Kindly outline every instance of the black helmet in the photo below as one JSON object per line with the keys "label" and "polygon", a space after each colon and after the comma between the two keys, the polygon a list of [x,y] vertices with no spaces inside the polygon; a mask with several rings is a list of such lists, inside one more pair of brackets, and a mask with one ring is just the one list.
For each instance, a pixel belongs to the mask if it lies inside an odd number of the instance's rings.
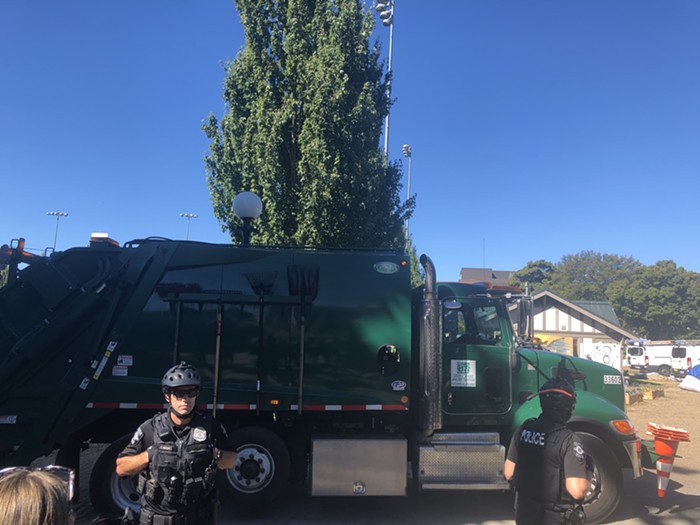
{"label": "black helmet", "polygon": [[573,412],[576,402],[576,395],[575,390],[571,384],[565,379],[558,377],[553,377],[546,381],[542,386],[539,392],[540,402],[544,416],[559,422],[566,423],[570,418]]}
{"label": "black helmet", "polygon": [[164,376],[161,383],[164,391],[177,387],[190,386],[200,387],[201,383],[201,379],[197,369],[183,361],[179,364],[174,366],[167,371]]}

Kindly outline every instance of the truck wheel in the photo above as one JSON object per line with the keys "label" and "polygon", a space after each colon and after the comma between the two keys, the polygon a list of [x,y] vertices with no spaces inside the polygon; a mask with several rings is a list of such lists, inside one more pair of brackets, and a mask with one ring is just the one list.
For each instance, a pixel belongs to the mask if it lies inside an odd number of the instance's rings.
{"label": "truck wheel", "polygon": [[95,462],[91,473],[89,486],[91,502],[98,515],[109,516],[122,516],[127,506],[135,510],[140,509],[140,499],[136,489],[137,476],[123,478],[116,475],[115,464],[118,454],[124,449],[131,439],[133,434],[129,434],[118,439],[108,446]]}
{"label": "truck wheel", "polygon": [[657,368],[657,373],[665,377],[670,377],[671,375],[671,368],[667,365],[660,365],[658,369]]}
{"label": "truck wheel", "polygon": [[594,435],[579,432],[577,434],[581,441],[586,452],[593,458],[594,466],[594,471],[589,490],[584,499],[584,507],[586,515],[586,523],[592,524],[601,522],[611,515],[617,507],[621,499],[623,482],[622,469],[617,459],[607,445]]}
{"label": "truck wheel", "polygon": [[259,506],[274,499],[283,490],[287,483],[290,470],[290,460],[289,453],[284,443],[275,433],[260,427],[247,427],[235,431],[229,435],[229,443],[237,453],[237,460],[233,468],[225,470],[221,475],[225,480],[224,487],[240,505],[248,508]]}

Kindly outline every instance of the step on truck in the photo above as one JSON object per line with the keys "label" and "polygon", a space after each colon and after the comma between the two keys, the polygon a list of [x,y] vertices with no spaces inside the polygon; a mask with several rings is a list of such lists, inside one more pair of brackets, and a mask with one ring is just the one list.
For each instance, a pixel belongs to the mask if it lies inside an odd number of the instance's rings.
{"label": "step on truck", "polygon": [[85,447],[108,444],[93,466],[89,488],[93,506],[100,514],[121,514],[124,507],[138,505],[133,479],[115,476],[114,460],[140,423],[165,408],[160,383],[164,369],[183,360],[197,367],[204,381],[200,409],[213,412],[223,423],[239,456],[234,468],[221,472],[220,487],[243,505],[261,505],[275,497],[289,482],[304,483],[312,496],[399,496],[429,490],[510,490],[503,476],[503,463],[511,435],[523,421],[540,413],[536,393],[543,382],[557,374],[574,383],[578,400],[571,424],[594,459],[595,471],[586,502],[589,523],[603,520],[615,510],[621,498],[624,467],[641,476],[640,441],[625,414],[623,382],[620,372],[603,364],[520,345],[508,310],[515,302],[530,303],[515,290],[481,284],[439,283],[430,257],[420,256],[426,284],[411,290],[408,255],[394,251],[289,249],[204,244],[199,242],[146,239],[119,245],[98,242],[42,257],[10,275],[10,282],[0,290],[0,460],[3,465],[25,465],[56,450],[56,462],[77,469]]}

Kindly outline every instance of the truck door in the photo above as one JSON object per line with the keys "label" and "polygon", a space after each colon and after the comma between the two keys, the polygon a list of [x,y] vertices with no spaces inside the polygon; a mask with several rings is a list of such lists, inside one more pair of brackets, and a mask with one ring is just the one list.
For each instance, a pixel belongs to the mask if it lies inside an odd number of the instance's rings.
{"label": "truck door", "polygon": [[502,414],[508,411],[511,403],[511,384],[509,372],[510,338],[509,319],[502,304],[489,299],[471,299],[455,302],[461,306],[457,309],[445,308],[443,319],[443,371],[442,408],[445,413],[465,415],[472,414]]}

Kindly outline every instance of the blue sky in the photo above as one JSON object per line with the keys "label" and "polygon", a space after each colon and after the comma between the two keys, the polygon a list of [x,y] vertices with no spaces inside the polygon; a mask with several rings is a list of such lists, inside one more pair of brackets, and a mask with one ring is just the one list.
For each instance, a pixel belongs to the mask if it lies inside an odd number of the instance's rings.
{"label": "blue sky", "polygon": [[[537,258],[558,262],[562,256],[588,250],[634,257],[646,265],[669,258],[689,270],[700,271],[700,207],[695,201],[700,189],[700,2],[696,0],[464,0],[436,3],[415,0],[396,0],[393,58],[395,104],[390,117],[390,158],[402,158],[401,145],[408,142],[413,150],[411,188],[419,203],[409,227],[418,251],[432,256],[440,279],[456,280],[461,266],[514,270]],[[53,244],[56,222],[46,211],[69,212],[60,222],[57,249],[86,244],[92,231],[105,231],[120,242],[150,236],[185,238],[187,222],[179,213],[196,213],[190,224],[190,239],[228,243],[211,210],[202,159],[209,145],[200,124],[209,113],[223,115],[223,63],[234,58],[245,42],[233,0],[1,0],[0,5],[0,172],[3,196],[0,244],[23,235],[29,247],[38,251]],[[389,30],[379,25],[376,34],[387,53]]]}

